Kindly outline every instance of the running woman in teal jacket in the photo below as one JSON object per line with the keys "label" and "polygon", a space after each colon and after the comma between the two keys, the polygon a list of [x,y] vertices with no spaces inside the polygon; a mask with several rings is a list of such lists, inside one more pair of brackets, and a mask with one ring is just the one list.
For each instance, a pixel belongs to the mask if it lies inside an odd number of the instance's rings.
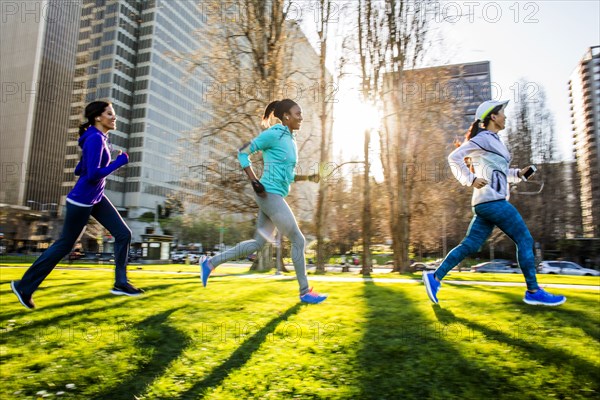
{"label": "running woman in teal jacket", "polygon": [[[211,258],[207,257],[200,260],[202,282],[205,287],[210,274],[214,268],[227,261],[243,257],[258,251],[272,239],[276,228],[292,242],[292,259],[300,289],[300,298],[302,302],[316,304],[325,300],[328,296],[314,292],[308,285],[305,260],[305,239],[290,208],[285,200],[289,192],[291,183],[300,180],[318,181],[318,175],[304,176],[295,176],[298,154],[294,131],[300,129],[303,118],[301,108],[291,99],[271,102],[265,109],[263,120],[263,127],[268,128],[250,142],[239,149],[238,158],[252,185],[259,208],[256,232],[253,239],[242,242],[231,249]],[[264,173],[259,181],[252,168],[250,155],[262,150],[264,163]]]}

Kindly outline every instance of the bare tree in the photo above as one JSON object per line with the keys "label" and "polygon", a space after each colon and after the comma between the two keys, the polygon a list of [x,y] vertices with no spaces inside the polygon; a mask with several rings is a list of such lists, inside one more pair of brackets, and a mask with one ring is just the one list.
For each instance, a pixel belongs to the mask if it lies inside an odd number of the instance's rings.
{"label": "bare tree", "polygon": [[[390,225],[394,254],[395,270],[403,271],[409,266],[410,208],[414,179],[406,179],[414,162],[416,146],[421,142],[421,135],[416,132],[425,125],[416,125],[414,115],[405,111],[407,105],[402,103],[401,95],[405,69],[414,69],[422,54],[428,30],[429,20],[419,2],[415,8],[415,2],[399,0],[369,1],[359,1],[359,55],[363,69],[363,87],[364,97],[371,100],[384,111],[384,126],[380,133],[381,157],[391,214]],[[424,120],[422,111],[420,117]]]}
{"label": "bare tree", "polygon": [[573,180],[572,172],[568,163],[559,162],[553,118],[546,104],[546,96],[543,88],[521,80],[518,87],[531,89],[519,92],[514,104],[507,131],[508,145],[513,157],[512,163],[520,168],[533,164],[537,165],[538,170],[531,182],[521,183],[512,189],[512,200],[523,216],[534,238],[540,245],[542,250],[550,250],[559,240],[564,239],[575,225],[574,218],[578,216],[576,197],[572,190]]}
{"label": "bare tree", "polygon": [[[357,14],[358,38],[358,52],[360,68],[361,86],[361,96],[363,102],[375,107],[380,93],[381,79],[381,74],[384,66],[386,49],[381,34],[384,23],[383,11],[375,2],[367,0],[359,0]],[[362,238],[363,252],[361,273],[368,276],[372,268],[371,246],[372,230],[371,198],[370,187],[370,163],[369,156],[371,133],[370,128],[366,128],[364,132],[364,144],[363,155],[364,159],[362,208]]]}
{"label": "bare tree", "polygon": [[[319,118],[321,130],[319,169],[319,175],[323,172],[326,165],[330,164],[331,158],[331,120],[330,116],[332,109],[333,102],[328,91],[331,81],[326,67],[329,33],[332,16],[332,0],[319,0],[318,5],[318,17],[316,22],[317,26],[316,29],[319,41],[319,71],[320,75],[319,86],[319,97],[320,107]],[[318,272],[325,272],[326,253],[325,248],[325,221],[327,217],[327,202],[329,181],[326,179],[321,179],[319,183],[315,215],[315,234],[317,243],[316,248],[316,267]]]}
{"label": "bare tree", "polygon": [[[223,3],[213,0],[206,0],[201,3],[204,10],[221,10],[211,12],[206,23],[197,33],[202,39],[203,47],[192,53],[185,54],[172,52],[170,56],[185,65],[190,72],[201,71],[205,77],[202,89],[204,96],[201,108],[204,117],[201,126],[191,132],[181,144],[183,150],[179,162],[190,171],[183,179],[182,185],[185,191],[193,192],[197,199],[205,208],[240,214],[256,212],[257,207],[253,199],[253,193],[236,159],[237,149],[261,132],[260,118],[265,106],[271,101],[284,98],[292,98],[300,104],[314,89],[308,86],[318,79],[315,66],[309,64],[303,52],[308,47],[314,53],[306,38],[301,32],[297,22],[287,17],[292,3],[282,0],[236,0],[227,2],[227,12],[223,12]],[[298,135],[298,147],[301,154],[305,145],[321,134],[321,128],[302,130]],[[302,103],[305,114],[316,114],[310,101],[305,107]],[[262,161],[258,156],[254,164],[259,175],[262,168]],[[189,153],[189,149],[195,149],[196,157],[183,156]],[[291,205],[294,201],[293,195],[289,200]]]}
{"label": "bare tree", "polygon": [[[303,37],[296,22],[287,18],[291,3],[281,0],[265,1],[259,0],[235,0],[227,3],[227,13],[212,12],[206,24],[196,33],[202,37],[203,47],[192,53],[173,53],[169,55],[189,68],[190,72],[200,70],[205,77],[202,88],[203,96],[202,112],[204,116],[201,126],[187,135],[181,147],[197,149],[198,157],[193,160],[182,157],[180,161],[188,167],[190,173],[184,178],[183,187],[205,193],[201,200],[203,205],[234,212],[252,212],[256,210],[251,191],[235,157],[236,150],[255,136],[261,131],[260,122],[261,113],[270,101],[287,97],[298,100],[309,94],[307,83],[314,81],[315,77],[301,67],[295,58],[294,47]],[[204,10],[223,10],[223,4],[215,0],[206,0],[201,3]],[[317,131],[315,135],[299,137],[299,151],[303,148],[304,143],[321,133]],[[260,173],[260,159],[255,163]],[[241,196],[230,196],[239,192]]]}

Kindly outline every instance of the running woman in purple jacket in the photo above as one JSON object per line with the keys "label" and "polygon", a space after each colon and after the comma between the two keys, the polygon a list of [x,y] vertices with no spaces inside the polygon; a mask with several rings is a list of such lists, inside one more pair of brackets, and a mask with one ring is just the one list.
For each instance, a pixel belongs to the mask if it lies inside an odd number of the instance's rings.
{"label": "running woman in purple jacket", "polygon": [[104,194],[105,182],[107,176],[128,162],[128,155],[122,152],[112,161],[108,142],[108,132],[116,127],[116,116],[111,102],[95,101],[86,106],[85,113],[86,122],[79,127],[79,145],[82,150],[82,157],[74,172],[80,177],[66,198],[66,214],[61,237],[32,264],[20,281],[11,281],[11,288],[23,306],[30,309],[35,307],[32,295],[61,259],[69,253],[88,222],[91,215],[109,231],[115,240],[115,283],[111,293],[118,295],[137,296],[144,292],[129,283],[127,279],[126,266],[131,238],[131,231],[113,205]]}

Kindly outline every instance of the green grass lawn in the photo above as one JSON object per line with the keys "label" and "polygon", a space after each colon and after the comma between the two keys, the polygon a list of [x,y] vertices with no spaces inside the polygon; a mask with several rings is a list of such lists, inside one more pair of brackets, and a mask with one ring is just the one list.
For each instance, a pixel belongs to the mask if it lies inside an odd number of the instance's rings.
{"label": "green grass lawn", "polygon": [[[203,289],[197,276],[177,273],[173,266],[142,266],[143,273],[130,273],[133,283],[148,291],[139,299],[110,295],[113,272],[90,270],[87,266],[74,270],[55,270],[34,296],[38,308],[32,312],[23,308],[10,291],[9,282],[22,276],[23,268],[0,268],[0,399],[62,398],[77,399],[446,399],[591,399],[600,397],[600,294],[598,290],[553,289],[568,296],[567,304],[556,308],[539,308],[522,303],[523,287],[467,286],[445,285],[439,295],[441,306],[431,306],[421,284],[362,282],[313,282],[315,288],[331,295],[323,305],[299,305],[296,280],[250,279],[237,276],[248,271],[235,267],[216,270],[228,276],[214,276]],[[454,273],[447,279],[505,280],[522,282],[522,276]],[[540,276],[541,283],[600,284],[597,278]],[[392,275],[399,278],[420,278],[420,274]],[[172,273],[153,273],[154,268]]]}

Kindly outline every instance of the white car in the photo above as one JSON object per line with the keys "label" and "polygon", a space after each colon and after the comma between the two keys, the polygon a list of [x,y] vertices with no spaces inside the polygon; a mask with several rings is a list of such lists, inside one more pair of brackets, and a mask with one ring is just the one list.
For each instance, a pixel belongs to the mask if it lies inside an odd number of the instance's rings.
{"label": "white car", "polygon": [[190,264],[194,264],[198,263],[200,258],[201,254],[200,254],[196,252],[180,251],[176,251],[171,254],[171,261],[174,263],[185,263],[188,259]]}
{"label": "white car", "polygon": [[567,261],[544,261],[539,264],[538,269],[540,273],[547,274],[561,274],[568,275],[591,276],[600,276],[600,272],[594,269],[584,268],[577,264],[573,262]]}
{"label": "white car", "polygon": [[188,255],[188,257],[190,264],[195,264],[199,263],[199,262],[201,255],[202,254],[190,252]]}

